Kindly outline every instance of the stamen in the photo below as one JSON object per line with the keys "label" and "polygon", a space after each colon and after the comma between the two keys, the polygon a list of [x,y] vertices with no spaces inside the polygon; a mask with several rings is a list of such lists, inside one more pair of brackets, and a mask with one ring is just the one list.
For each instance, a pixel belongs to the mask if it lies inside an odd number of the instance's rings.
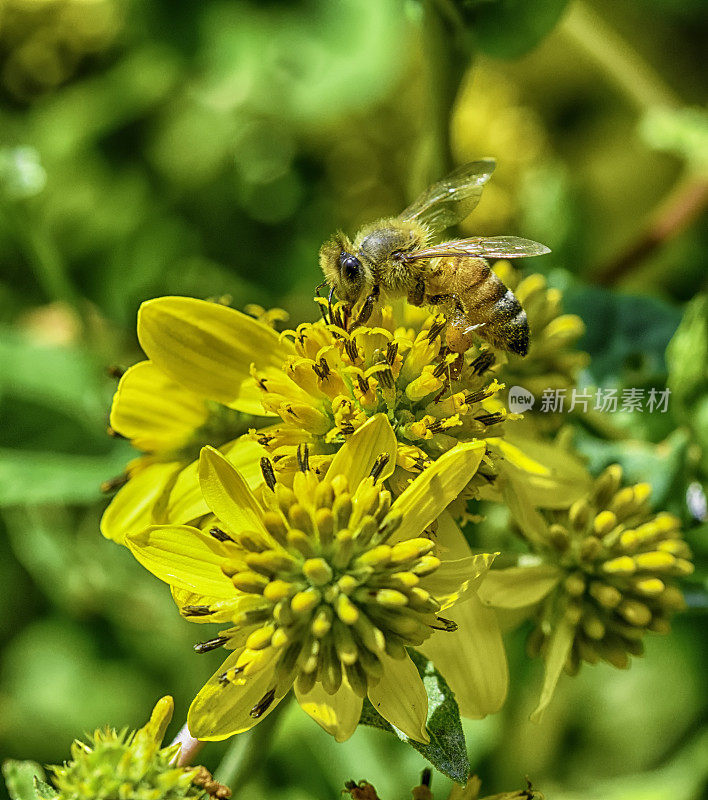
{"label": "stamen", "polygon": [[250,716],[256,719],[262,716],[268,709],[271,706],[275,696],[275,687],[266,693],[256,705],[254,705],[250,712]]}
{"label": "stamen", "polygon": [[209,606],[203,605],[184,605],[181,610],[183,616],[193,616],[198,617],[207,616],[213,613]]}
{"label": "stamen", "polygon": [[474,374],[481,375],[492,367],[495,362],[495,357],[493,353],[489,352],[485,352],[480,354],[477,358],[473,360],[470,366]]}
{"label": "stamen", "polygon": [[109,493],[118,489],[125,485],[129,481],[129,476],[125,473],[102,482],[100,486],[100,491],[103,493]]}
{"label": "stamen", "polygon": [[308,445],[303,443],[303,444],[298,445],[297,452],[297,456],[298,466],[301,472],[305,473],[310,470],[309,461],[309,449]]}
{"label": "stamen", "polygon": [[366,395],[369,390],[370,386],[367,377],[366,379],[363,375],[357,374],[356,378],[358,382],[359,388],[362,394],[362,395]]}
{"label": "stamen", "polygon": [[268,457],[261,457],[260,462],[261,470],[266,484],[271,491],[273,491],[276,484],[276,477],[274,471],[273,464]]}
{"label": "stamen", "polygon": [[209,534],[218,541],[222,542],[229,541],[234,542],[233,538],[223,530],[215,526],[209,530]]}
{"label": "stamen", "polygon": [[377,458],[371,470],[370,475],[374,480],[375,483],[380,476],[390,459],[389,455],[386,453],[381,453]]}
{"label": "stamen", "polygon": [[478,421],[487,426],[491,426],[504,420],[504,416],[502,412],[495,412],[481,415],[474,418]]}
{"label": "stamen", "polygon": [[440,626],[430,625],[430,627],[436,630],[440,630],[446,632],[454,632],[458,630],[458,624],[452,620],[451,620],[438,616],[437,615],[436,620],[442,624]]}
{"label": "stamen", "polygon": [[349,358],[352,362],[356,362],[359,358],[359,353],[358,348],[356,342],[352,339],[346,339],[344,343],[344,347],[347,354]]}
{"label": "stamen", "polygon": [[205,653],[218,648],[222,646],[229,641],[229,637],[224,636],[220,636],[213,639],[202,642],[193,646],[196,653]]}
{"label": "stamen", "polygon": [[429,330],[427,334],[428,341],[432,341],[439,336],[448,321],[442,316],[438,316]]}

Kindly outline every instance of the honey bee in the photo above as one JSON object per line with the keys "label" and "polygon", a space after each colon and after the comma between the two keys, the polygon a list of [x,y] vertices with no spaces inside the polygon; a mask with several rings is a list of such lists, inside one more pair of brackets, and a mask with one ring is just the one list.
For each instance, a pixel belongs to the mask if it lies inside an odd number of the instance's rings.
{"label": "honey bee", "polygon": [[397,217],[382,219],[363,227],[352,241],[340,231],[320,248],[320,264],[332,292],[352,306],[361,300],[362,304],[356,322],[361,324],[369,318],[375,302],[382,296],[389,298],[405,296],[416,307],[424,304],[438,307],[447,315],[446,342],[452,352],[463,353],[472,346],[474,332],[499,348],[524,356],[528,352],[529,332],[527,316],[518,300],[490,268],[486,258],[514,258],[547,254],[550,248],[533,241],[511,236],[479,237],[451,240],[436,244],[430,242],[443,230],[463,220],[479,202],[483,188],[495,168],[494,159],[484,159],[464,165],[431,187]]}

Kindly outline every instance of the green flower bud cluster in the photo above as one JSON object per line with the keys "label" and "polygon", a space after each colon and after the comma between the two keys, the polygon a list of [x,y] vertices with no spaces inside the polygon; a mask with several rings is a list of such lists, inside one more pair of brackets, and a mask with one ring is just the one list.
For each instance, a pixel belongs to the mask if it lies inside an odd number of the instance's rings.
{"label": "green flower bud cluster", "polygon": [[668,633],[670,616],[683,607],[683,596],[675,581],[694,572],[689,547],[681,536],[679,520],[668,513],[653,515],[649,508],[650,486],[643,483],[621,489],[622,471],[617,464],[606,469],[595,482],[591,495],[578,501],[567,511],[546,512],[548,531],[547,561],[561,567],[564,577],[541,606],[539,624],[532,633],[528,645],[531,656],[544,652],[553,629],[563,620],[575,626],[575,637],[564,669],[574,675],[582,662],[594,663],[603,660],[619,668],[628,667],[630,655],[641,655],[646,631]]}
{"label": "green flower bud cluster", "polygon": [[212,794],[205,787],[204,775],[206,771],[201,768],[182,768],[175,766],[180,744],[161,747],[165,731],[172,715],[173,705],[172,698],[164,697],[157,703],[147,724],[137,732],[118,731],[108,728],[96,730],[88,742],[76,741],[71,746],[71,760],[60,766],[52,767],[53,779],[60,800],[182,800],[186,799],[205,800],[210,797],[227,797],[231,795],[223,786],[220,793]]}

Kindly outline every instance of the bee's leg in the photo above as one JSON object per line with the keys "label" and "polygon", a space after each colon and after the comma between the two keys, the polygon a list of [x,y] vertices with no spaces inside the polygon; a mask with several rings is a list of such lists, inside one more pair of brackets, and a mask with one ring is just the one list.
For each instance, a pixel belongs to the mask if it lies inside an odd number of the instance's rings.
{"label": "bee's leg", "polygon": [[374,304],[378,300],[380,292],[379,286],[375,285],[372,290],[363,303],[358,315],[352,324],[351,329],[355,328],[366,323],[369,319],[373,311]]}
{"label": "bee's leg", "polygon": [[455,313],[459,315],[461,314],[465,314],[465,309],[458,295],[453,293],[449,294],[428,295],[425,299],[426,302],[431,305],[438,305],[450,307],[454,305]]}
{"label": "bee's leg", "polygon": [[424,282],[422,279],[417,281],[416,285],[413,290],[408,293],[407,298],[409,303],[415,306],[421,306],[425,299],[425,295],[426,287]]}

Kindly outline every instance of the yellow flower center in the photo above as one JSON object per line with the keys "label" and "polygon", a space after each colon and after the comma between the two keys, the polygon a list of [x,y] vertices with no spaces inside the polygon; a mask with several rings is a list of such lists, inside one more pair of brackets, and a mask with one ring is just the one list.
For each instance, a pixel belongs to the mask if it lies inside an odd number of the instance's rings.
{"label": "yellow flower center", "polygon": [[[307,692],[319,681],[328,693],[337,692],[344,678],[361,697],[382,677],[382,654],[401,659],[407,646],[419,646],[435,629],[452,630],[455,624],[436,615],[442,606],[420,583],[439,568],[440,562],[432,553],[434,542],[424,537],[395,542],[395,533],[401,522],[401,514],[391,510],[391,494],[375,483],[386,462],[381,456],[371,476],[352,489],[343,475],[321,481],[309,467],[307,448],[299,449],[301,471],[296,474],[292,489],[276,482],[269,460],[264,460],[264,475],[272,493],[272,506],[263,516],[264,530],[228,535],[217,527],[210,532],[233,549],[233,556],[223,562],[221,568],[239,592],[238,612],[234,616],[235,627],[197,648],[205,651],[237,639],[244,647],[234,667],[222,674],[221,682],[241,684],[275,661],[277,681],[288,682],[296,675],[300,691]],[[274,697],[272,692],[251,713],[260,716]],[[209,613],[199,607],[185,609],[187,615]]]}
{"label": "yellow flower center", "polygon": [[[295,471],[297,445],[308,443],[314,470],[324,471],[333,453],[370,417],[383,411],[391,422],[399,442],[397,464],[405,470],[419,472],[458,442],[497,436],[506,415],[502,409],[487,409],[484,404],[504,386],[486,375],[496,360],[493,351],[473,348],[464,356],[449,351],[444,344],[445,317],[429,316],[419,332],[395,326],[391,307],[378,308],[365,325],[351,319],[344,303],[326,311],[327,321],[304,324],[282,335],[292,338],[297,354],[286,363],[282,375],[267,375],[252,370],[262,393],[263,408],[280,416],[284,424],[253,435],[270,452],[279,471]],[[482,484],[492,478],[492,464],[484,464],[473,481]]]}

